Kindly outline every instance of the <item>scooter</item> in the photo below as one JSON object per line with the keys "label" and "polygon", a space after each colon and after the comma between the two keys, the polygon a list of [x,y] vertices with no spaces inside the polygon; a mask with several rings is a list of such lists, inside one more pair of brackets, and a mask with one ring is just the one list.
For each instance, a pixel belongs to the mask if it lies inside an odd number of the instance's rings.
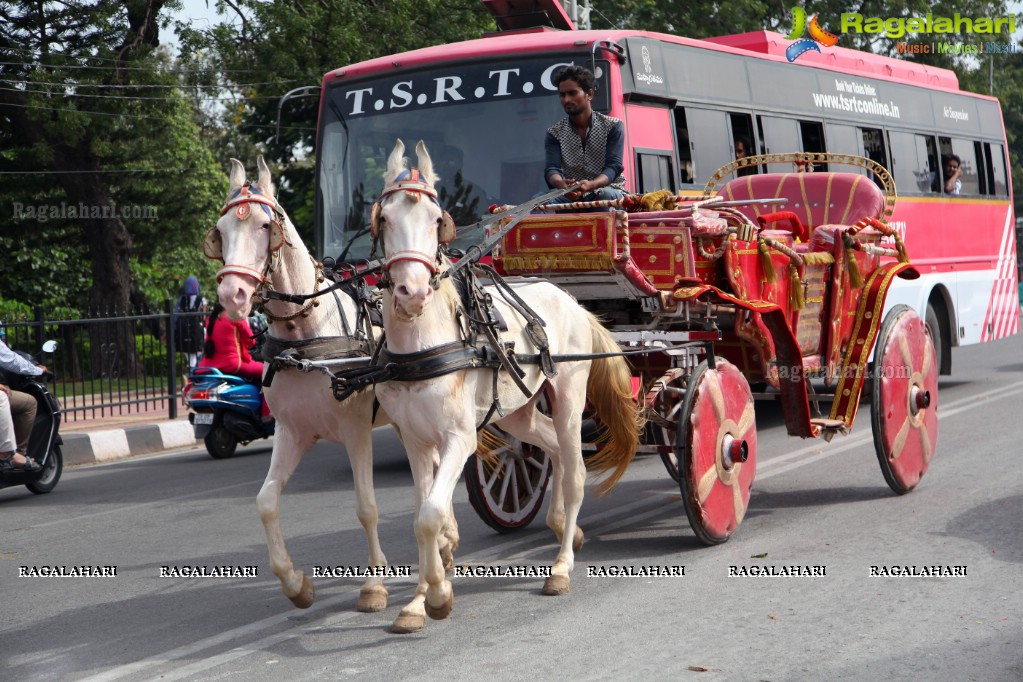
{"label": "scooter", "polygon": [[188,421],[193,424],[196,439],[202,438],[209,454],[216,459],[232,457],[239,443],[244,444],[273,435],[275,431],[275,422],[264,423],[261,419],[262,398],[259,386],[240,377],[223,373],[216,369],[208,367],[197,367],[189,372],[187,384],[184,389],[185,400],[191,410]]}
{"label": "scooter", "polygon": [[[62,410],[59,402],[48,390],[46,380],[54,377],[49,371],[39,378],[5,373],[2,381],[13,389],[27,393],[35,398],[38,404],[36,416],[28,446],[28,456],[42,467],[38,471],[14,470],[0,470],[0,488],[24,485],[34,494],[44,494],[52,491],[59,480],[63,469],[62,440],[59,431]],[[57,341],[50,340],[43,344],[43,353],[53,353],[57,347]],[[30,355],[21,351],[15,351],[27,359],[32,360]]]}

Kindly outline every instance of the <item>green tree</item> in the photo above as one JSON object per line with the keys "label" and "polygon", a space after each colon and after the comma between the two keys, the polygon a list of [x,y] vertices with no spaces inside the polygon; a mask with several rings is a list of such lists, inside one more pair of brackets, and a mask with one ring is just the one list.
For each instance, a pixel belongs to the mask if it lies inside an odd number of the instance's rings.
{"label": "green tree", "polygon": [[[249,156],[238,157],[250,169],[254,167],[256,149],[267,157],[279,185],[279,197],[302,236],[310,244],[314,238],[314,192],[313,161],[318,97],[295,98],[283,106],[279,140],[276,135],[279,97],[300,86],[318,86],[328,71],[367,59],[426,46],[480,37],[484,31],[495,28],[483,5],[475,0],[320,0],[316,2],[241,0],[217,3],[228,15],[229,20],[205,31],[181,26],[183,51],[205,67],[216,65],[223,77],[222,83],[245,95],[243,99],[222,111],[226,126],[220,134],[226,142],[247,136],[256,143]],[[244,149],[244,144],[234,142],[232,149]]]}
{"label": "green tree", "polygon": [[[179,3],[169,0],[66,0],[62,3],[39,0],[31,2],[0,2],[0,132],[0,171],[5,179],[0,194],[6,208],[0,240],[15,256],[7,260],[0,281],[3,296],[52,305],[74,304],[100,311],[123,311],[147,298],[137,281],[145,283],[151,296],[168,284],[153,275],[165,267],[183,268],[173,274],[175,291],[186,274],[208,274],[210,267],[200,258],[198,246],[223,197],[226,179],[198,138],[192,103],[179,92],[180,78],[159,42],[159,14]],[[123,348],[121,373],[136,372],[134,346]],[[15,212],[18,205],[32,210]]]}

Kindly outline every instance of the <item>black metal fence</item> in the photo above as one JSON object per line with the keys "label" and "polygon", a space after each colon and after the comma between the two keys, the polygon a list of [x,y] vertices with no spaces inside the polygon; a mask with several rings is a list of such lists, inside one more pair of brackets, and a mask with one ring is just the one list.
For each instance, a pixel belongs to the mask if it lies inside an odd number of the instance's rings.
{"label": "black metal fence", "polygon": [[[176,319],[191,319],[205,326],[205,312],[174,312],[172,301],[166,301],[163,312],[147,312],[139,314],[90,314],[67,316],[74,319],[49,319],[43,307],[36,307],[31,316],[5,319],[2,323],[6,331],[8,345],[13,349],[29,353],[37,363],[44,364],[56,377],[50,388],[62,404],[65,422],[81,422],[93,419],[154,412],[172,419],[178,416],[183,382],[189,366],[187,355],[176,338]],[[42,353],[43,343],[49,340],[57,341],[57,349],[51,354]]]}

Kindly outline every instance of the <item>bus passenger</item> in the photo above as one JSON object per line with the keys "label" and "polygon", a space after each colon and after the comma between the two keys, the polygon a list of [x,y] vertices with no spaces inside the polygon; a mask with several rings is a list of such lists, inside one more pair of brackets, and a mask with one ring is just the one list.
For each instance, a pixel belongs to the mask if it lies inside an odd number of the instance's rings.
{"label": "bus passenger", "polygon": [[962,184],[961,180],[962,174],[960,156],[953,154],[943,156],[943,166],[944,188],[945,193],[955,195],[960,194]]}
{"label": "bus passenger", "polygon": [[[736,136],[734,143],[734,147],[735,159],[738,161],[747,157],[749,154],[751,147],[750,141],[745,136]],[[736,176],[747,176],[756,174],[757,170],[755,165],[751,165],[736,169]]]}
{"label": "bus passenger", "polygon": [[577,201],[613,200],[624,196],[625,178],[623,174],[624,127],[621,120],[593,111],[590,103],[594,94],[594,75],[589,69],[573,65],[561,69],[553,79],[558,88],[560,101],[567,116],[547,130],[545,138],[545,178],[549,188],[564,188],[580,181],[580,187],[550,203],[567,203]]}

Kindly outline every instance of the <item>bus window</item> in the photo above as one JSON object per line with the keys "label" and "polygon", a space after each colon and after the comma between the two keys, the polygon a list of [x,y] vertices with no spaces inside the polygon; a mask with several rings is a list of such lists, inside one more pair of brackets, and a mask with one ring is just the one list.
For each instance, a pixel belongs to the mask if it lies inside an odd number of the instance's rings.
{"label": "bus window", "polygon": [[999,144],[984,143],[984,153],[988,174],[990,180],[987,186],[989,189],[988,193],[1000,196],[1005,196],[1008,194],[1007,189],[1006,168],[1003,147]]}
{"label": "bus window", "polygon": [[[863,156],[862,137],[858,129],[852,126],[828,123],[826,127],[827,145],[827,151],[834,154],[857,156]],[[864,169],[844,164],[836,164],[832,170],[838,172],[868,174]]]}
{"label": "bus window", "polygon": [[[732,161],[734,150],[729,141],[727,119],[724,112],[690,107],[686,107],[680,118],[681,109],[676,109],[676,126],[680,120],[686,127],[686,134],[689,140],[693,170],[693,175],[697,182],[706,181],[716,170]],[[679,140],[684,137],[680,133]]]}
{"label": "bus window", "polygon": [[[729,113],[729,121],[734,157],[737,159],[743,156],[751,156],[758,153],[755,142],[756,138],[754,134],[752,116],[749,114]],[[744,176],[757,174],[759,171],[757,166],[750,166],[737,170],[735,175]]]}
{"label": "bus window", "polygon": [[[888,162],[883,133],[881,129],[866,128],[861,128],[864,155],[868,158],[883,166],[891,172],[891,168]],[[879,185],[881,184],[879,179],[871,174],[875,182]]]}
{"label": "bus window", "polygon": [[[802,151],[801,146],[801,139],[797,120],[770,116],[758,116],[758,121],[761,134],[766,153],[790,153]],[[771,169],[777,172],[787,172],[793,169],[778,169]]]}
{"label": "bus window", "polygon": [[960,194],[980,194],[980,186],[978,172],[978,164],[973,141],[960,138],[939,137],[939,147],[942,157],[942,167],[947,156],[957,156],[959,160],[959,166],[962,171],[961,181]]}
{"label": "bus window", "polygon": [[[826,152],[824,136],[824,128],[822,123],[815,121],[806,121],[800,120],[799,124],[801,141],[802,145],[801,150],[805,152],[816,153]],[[827,164],[819,164],[815,164],[814,170],[818,172],[827,172],[828,168]]]}
{"label": "bus window", "polygon": [[892,174],[899,192],[925,192],[937,191],[938,186],[936,177],[937,161],[933,138],[927,136],[895,131],[889,131],[889,143],[892,159]]}
{"label": "bus window", "polygon": [[666,189],[674,192],[676,191],[670,153],[658,150],[640,150],[636,149],[636,165],[638,177],[636,183],[639,193],[645,193]]}
{"label": "bus window", "polygon": [[685,112],[684,108],[676,108],[674,112],[679,165],[680,180],[682,184],[693,184],[694,180],[692,154]]}

